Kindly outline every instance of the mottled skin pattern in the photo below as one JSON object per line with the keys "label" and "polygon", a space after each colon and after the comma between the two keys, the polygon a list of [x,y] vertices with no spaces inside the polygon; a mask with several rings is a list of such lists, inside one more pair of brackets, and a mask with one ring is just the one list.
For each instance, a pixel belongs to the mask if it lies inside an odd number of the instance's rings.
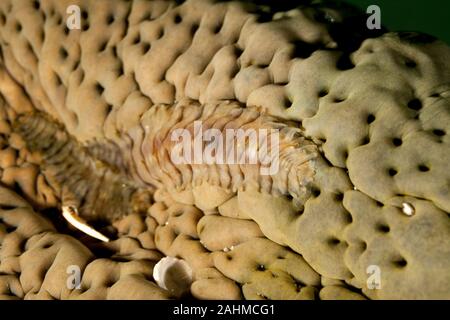
{"label": "mottled skin pattern", "polygon": [[[80,213],[87,218],[113,220],[132,211],[131,196],[139,188],[152,193],[155,188],[164,188],[178,192],[189,190],[205,182],[233,192],[249,188],[275,195],[287,195],[302,203],[310,194],[310,185],[314,172],[312,160],[318,157],[317,146],[305,139],[297,123],[288,121],[287,117],[275,118],[266,116],[267,106],[248,108],[241,93],[251,75],[244,75],[239,83],[225,82],[205,95],[188,89],[204,82],[201,78],[186,83],[175,78],[173,86],[166,81],[155,83],[151,78],[142,86],[143,77],[152,77],[162,70],[168,79],[178,69],[183,73],[183,58],[189,68],[197,69],[195,56],[201,53],[203,59],[212,65],[228,59],[224,54],[243,55],[235,65],[225,66],[224,72],[228,73],[237,68],[246,68],[277,53],[263,53],[240,49],[246,44],[259,43],[263,34],[274,32],[273,37],[283,37],[278,49],[288,48],[294,56],[306,57],[310,51],[320,48],[336,48],[337,44],[328,33],[328,25],[345,27],[345,21],[355,16],[353,11],[319,5],[304,7],[298,13],[301,29],[296,24],[297,18],[286,19],[286,29],[265,30],[265,23],[273,19],[276,12],[292,9],[296,5],[283,5],[270,7],[238,2],[218,3],[197,0],[182,3],[154,1],[146,4],[135,2],[127,3],[117,2],[116,15],[106,17],[107,26],[124,22],[123,40],[113,46],[112,41],[104,43],[96,37],[105,32],[100,13],[106,10],[107,2],[82,1],[77,3],[44,1],[34,5],[34,13],[43,11],[45,20],[64,15],[67,5],[74,4],[81,8],[82,30],[64,30],[68,38],[62,41],[58,54],[65,65],[74,55],[81,55],[71,70],[57,68],[63,73],[46,72],[61,62],[46,59],[36,60],[39,72],[34,63],[22,66],[40,74],[42,82],[39,89],[28,87],[37,109],[44,110],[48,117],[38,113],[20,118],[14,129],[25,139],[30,150],[42,153],[44,171],[60,195],[63,203],[80,207]],[[168,133],[175,128],[191,128],[194,120],[204,121],[212,129],[275,129],[281,131],[280,152],[280,170],[275,175],[263,176],[259,173],[260,164],[230,165],[174,165],[169,156],[173,147]],[[119,79],[132,77],[133,86],[147,106],[123,115],[135,120],[123,121],[121,112],[134,102],[108,103],[106,114],[102,103],[90,99],[91,93],[106,97],[115,90],[100,80],[89,85],[93,77],[105,75],[114,68],[104,57],[95,74],[90,73],[92,48],[85,43],[98,43],[106,55],[111,47],[114,58],[120,62],[119,70],[126,75],[118,75]],[[159,47],[178,52],[179,57],[170,65],[164,60],[133,57],[136,41],[145,45],[145,36],[139,32],[138,38],[133,37],[138,21],[139,11],[145,8],[151,12],[151,17],[143,17],[153,23],[147,30],[154,30],[153,24],[161,24],[164,29],[160,39],[148,46],[151,54],[157,54]],[[44,57],[55,49],[48,39],[57,28],[49,29],[44,24],[42,44],[32,43],[34,57]],[[186,45],[171,37],[182,31],[170,28],[194,23],[193,35],[185,36]],[[23,61],[16,60],[15,53],[21,47],[13,45],[12,50],[5,49],[5,60],[13,65],[22,65]],[[203,38],[208,39],[211,27],[217,36],[211,52],[201,49]],[[142,75],[140,67],[127,64],[137,59],[145,63],[144,68],[155,67]],[[5,11],[11,10],[21,17],[22,11],[6,1],[2,3]],[[78,94],[84,97],[90,112],[82,111],[78,102]],[[306,39],[293,45],[288,41],[292,36]],[[5,38],[9,37],[9,21],[5,20]],[[233,98],[232,102],[221,102],[226,97]],[[56,78],[57,87],[53,86],[52,73]],[[83,92],[71,93],[76,86]],[[235,15],[235,20],[228,19],[227,15]],[[337,41],[344,40],[335,32]],[[77,44],[79,50],[73,50],[73,44]],[[99,186],[108,186],[100,192]],[[124,82],[120,87],[129,88]],[[130,74],[126,70],[137,69]],[[275,19],[283,20],[282,14]],[[166,57],[165,51],[158,54]],[[210,74],[207,67],[203,72]]]}
{"label": "mottled skin pattern", "polygon": [[[246,2],[227,2],[207,0],[169,1],[46,0],[39,2],[28,0],[2,0],[0,4],[0,42],[4,67],[32,103],[25,108],[20,102],[9,103],[20,116],[13,128],[26,141],[28,149],[42,156],[41,167],[64,205],[76,206],[87,221],[102,220],[109,222],[134,211],[145,211],[154,200],[153,208],[160,208],[159,232],[154,238],[165,255],[185,254],[209,260],[207,249],[196,237],[197,223],[178,223],[193,230],[183,235],[167,216],[161,194],[181,205],[193,206],[199,216],[226,212],[233,217],[240,214],[260,228],[265,237],[300,254],[314,270],[338,288],[345,284],[360,289],[370,298],[439,297],[448,296],[450,284],[442,275],[448,274],[448,176],[449,118],[448,110],[449,48],[442,43],[415,33],[392,33],[366,41],[355,21],[338,10],[301,1],[307,5],[291,11],[292,7],[263,7]],[[186,129],[192,134],[195,120],[222,133],[227,128],[280,129],[280,170],[273,176],[259,175],[259,165],[176,164],[170,156],[175,146],[170,137],[174,129]],[[246,287],[241,272],[272,278],[269,273],[253,269],[265,250],[255,250],[255,260],[241,259],[250,265],[244,269],[220,249],[220,241],[214,264],[224,275]],[[367,266],[378,263],[383,269],[383,290],[366,290]],[[81,30],[68,30],[64,23],[67,5],[80,5],[82,19]],[[413,206],[417,214],[408,218],[401,209],[405,201]],[[177,234],[176,241],[177,251],[166,251]],[[8,86],[0,81],[2,93],[7,96]]]}
{"label": "mottled skin pattern", "polygon": [[[296,57],[303,59],[316,50],[353,50],[362,36],[355,34],[351,37],[344,37],[342,32],[357,16],[353,11],[319,5],[305,6],[293,14],[275,12],[291,9],[296,6],[264,7],[236,2],[226,3],[192,0],[181,3],[153,1],[147,4],[151,17],[138,18],[142,3],[135,2],[127,3],[117,2],[117,16],[106,19],[107,24],[123,30],[120,41],[113,45],[113,41],[103,42],[97,36],[106,30],[99,15],[107,2],[82,1],[76,3],[82,10],[82,30],[66,30],[68,39],[61,39],[61,46],[57,52],[61,59],[57,61],[41,59],[30,65],[25,64],[26,52],[15,42],[5,49],[4,57],[8,65],[22,67],[10,71],[16,75],[21,68],[40,74],[41,82],[38,90],[21,78],[38,108],[49,115],[22,117],[16,128],[25,139],[30,149],[43,152],[45,170],[61,194],[62,201],[83,207],[81,215],[114,219],[131,211],[130,199],[137,187],[153,192],[156,187],[178,192],[189,190],[205,182],[232,192],[249,188],[269,194],[290,196],[302,204],[311,194],[311,184],[315,172],[314,159],[321,157],[315,144],[304,138],[304,131],[301,127],[301,116],[286,109],[283,113],[269,103],[251,103],[252,91],[257,92],[267,74],[248,70],[268,68],[271,81],[280,89],[288,86],[276,84],[289,75],[278,75],[269,66],[285,63]],[[174,145],[170,140],[171,130],[185,128],[191,131],[195,120],[201,120],[210,128],[218,129],[222,132],[226,129],[277,129],[281,132],[280,151],[280,171],[271,176],[262,176],[259,172],[260,164],[230,165],[178,165],[173,163],[170,154]],[[71,2],[42,1],[36,10],[44,13],[45,19],[57,18]],[[130,90],[125,82],[120,84],[99,79],[117,67],[110,64],[109,49],[123,74],[116,75],[117,81],[132,80]],[[39,45],[30,36],[33,53],[45,57],[56,49],[45,36]],[[264,35],[281,42],[274,48],[259,49],[255,44],[264,45]],[[155,29],[154,25],[163,27],[159,38],[146,44],[146,40]],[[193,24],[193,34],[174,38],[184,26]],[[211,52],[202,46],[203,38],[208,42],[211,31],[217,35],[211,39]],[[149,54],[137,55],[134,46],[144,44]],[[68,65],[73,56],[80,56],[71,70],[57,67]],[[92,54],[102,54],[99,66],[92,65]],[[5,19],[5,39],[9,37],[8,28],[14,28],[11,22]],[[119,102],[111,98],[116,90],[118,95],[129,94]],[[228,81],[217,81],[216,75],[225,79],[231,74],[237,73],[235,78]],[[172,61],[159,59],[169,52],[176,55]],[[43,26],[45,35],[60,29]],[[3,1],[4,10],[16,10],[14,6]],[[97,42],[101,43],[100,53],[90,47]],[[148,19],[145,29],[138,30],[139,23]],[[279,57],[283,51],[289,53],[286,62]],[[203,75],[197,78],[190,75],[203,69]],[[98,186],[105,186],[109,189],[98,193]],[[57,86],[53,85],[51,73],[56,77]],[[233,13],[235,21],[226,18]],[[143,64],[130,65],[131,60]],[[80,106],[78,94],[84,103]],[[89,108],[88,112],[83,109],[84,104]],[[99,100],[89,98],[99,95]],[[20,22],[15,29],[22,29]],[[291,43],[297,37],[303,39]],[[275,99],[276,104],[284,99]],[[196,10],[200,5],[204,11]],[[61,137],[53,136],[56,131]],[[73,50],[75,43],[79,50]],[[201,54],[201,60],[194,59]]]}

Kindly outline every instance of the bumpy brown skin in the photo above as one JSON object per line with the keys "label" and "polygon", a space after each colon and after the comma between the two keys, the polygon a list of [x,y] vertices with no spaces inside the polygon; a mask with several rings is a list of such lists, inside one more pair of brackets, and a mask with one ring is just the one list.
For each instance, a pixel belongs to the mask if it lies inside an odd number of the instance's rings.
{"label": "bumpy brown skin", "polygon": [[[308,264],[339,289],[344,282],[362,290],[370,298],[448,298],[450,281],[448,277],[450,240],[449,213],[450,113],[449,109],[450,49],[443,43],[412,33],[390,34],[366,41],[352,53],[342,51],[328,32],[326,25],[315,20],[309,9],[294,10],[260,21],[263,9],[240,2],[215,2],[207,0],[189,0],[180,5],[170,1],[101,1],[47,0],[37,5],[29,0],[0,1],[0,36],[4,62],[8,71],[34,101],[27,108],[44,111],[62,124],[77,141],[105,145],[108,154],[110,141],[116,143],[134,181],[165,185],[170,189],[193,186],[194,201],[188,202],[208,213],[224,212],[256,221],[265,236],[281,245],[289,246],[304,257]],[[161,105],[175,106],[184,98],[199,102],[201,112],[209,105],[216,106],[228,98],[248,107],[257,107],[272,116],[301,123],[304,133],[322,149],[314,179],[313,196],[306,200],[303,212],[287,198],[251,190],[220,195],[221,189],[205,183],[200,187],[189,177],[186,184],[167,181],[167,177],[188,176],[193,168],[174,168],[165,155],[152,152],[154,146],[161,146],[162,151],[170,151],[170,143],[157,142],[151,135],[153,128],[173,128],[160,121],[177,123],[176,113]],[[174,246],[167,253],[186,254],[210,267],[210,259],[200,242],[191,240],[196,220],[185,218],[191,223],[164,228],[158,243],[162,249]],[[237,282],[272,275],[255,271],[254,266],[259,258],[248,260],[246,250],[238,251],[247,268],[230,262],[222,251],[216,254],[215,267]],[[67,5],[78,4],[83,11],[82,30],[65,30],[64,18]],[[382,289],[373,291],[366,287],[368,265],[379,265],[382,269]],[[229,183],[208,175],[204,166],[204,179],[233,189],[234,176]],[[408,217],[401,210],[404,201],[415,207],[415,216]],[[87,163],[104,158],[103,146],[96,149]],[[259,185],[271,192],[280,190],[265,181]],[[17,113],[25,111],[20,103],[9,103]],[[146,162],[158,164],[155,174]],[[2,81],[2,93],[7,96],[8,86]],[[179,234],[181,225],[190,231]],[[275,250],[270,261],[278,260]],[[173,211],[173,220],[177,220],[178,211]],[[114,157],[113,164],[122,162]],[[144,114],[150,119],[146,124]]]}
{"label": "bumpy brown skin", "polygon": [[[180,4],[174,1],[114,1],[56,1],[48,0],[37,3],[26,0],[0,2],[0,35],[3,42],[3,57],[9,71],[28,93],[35,107],[64,125],[66,131],[77,140],[88,145],[95,157],[87,162],[104,161],[110,154],[115,158],[119,154],[119,166],[114,158],[105,161],[123,168],[126,162],[133,177],[149,186],[165,184],[168,188],[174,186],[166,174],[142,164],[139,152],[134,152],[140,145],[143,132],[138,129],[143,114],[163,103],[174,106],[177,100],[186,98],[204,105],[228,99],[239,101],[241,107],[261,105],[261,110],[272,108],[274,104],[269,98],[266,104],[252,101],[252,92],[277,90],[275,96],[284,95],[289,74],[289,61],[300,55],[303,59],[312,51],[319,48],[335,48],[337,44],[328,33],[327,21],[316,22],[317,9],[307,7],[273,17],[274,11],[268,14],[267,8],[244,2],[218,2],[206,0],[190,0]],[[297,197],[303,197],[309,192],[300,188],[306,182],[294,183],[297,178],[293,172],[280,173],[286,176],[273,184],[270,178],[260,182],[257,174],[251,174],[252,168],[245,167],[246,175],[237,167],[225,169],[222,178],[230,181],[217,181],[202,170],[193,170],[197,180],[207,181],[235,190],[250,181],[256,181],[257,187],[275,194],[292,194]],[[68,5],[77,5],[81,10],[81,30],[68,30],[65,23]],[[334,9],[326,13],[336,21],[342,21],[342,15]],[[22,50],[24,44],[14,33],[23,29],[27,50]],[[264,48],[257,45],[268,38],[277,46]],[[91,165],[82,165],[85,176],[93,175]],[[174,187],[187,186],[193,181],[187,178]],[[82,189],[76,197],[78,202],[89,192]],[[57,24],[52,27],[43,22],[54,19]],[[31,74],[39,75],[40,81],[29,80]],[[296,118],[275,112],[284,119]],[[83,101],[86,111],[81,109],[78,101]],[[157,177],[151,177],[153,170],[158,171]],[[292,176],[287,185],[287,174]],[[277,108],[285,108],[277,102]],[[68,181],[67,177],[58,182]]]}
{"label": "bumpy brown skin", "polygon": [[[318,10],[306,7],[272,21],[265,9],[249,3],[236,1],[188,0],[179,5],[175,1],[43,0],[36,7],[32,0],[4,1],[0,2],[0,36],[2,40],[3,60],[14,77],[28,92],[36,108],[49,114],[59,121],[80,141],[105,138],[112,139],[117,138],[116,131],[134,126],[143,112],[152,106],[163,103],[172,104],[183,98],[199,101],[203,104],[228,99],[236,100],[246,105],[260,105],[286,118],[298,119],[291,110],[285,110],[284,97],[288,98],[287,87],[292,59],[305,59],[312,51],[323,48],[336,48],[337,44],[328,32],[327,22],[318,22],[314,18]],[[81,10],[81,29],[66,29],[67,7],[77,5]],[[332,9],[330,14],[337,21],[341,20],[341,14]],[[266,94],[266,103],[260,103],[257,92]]]}

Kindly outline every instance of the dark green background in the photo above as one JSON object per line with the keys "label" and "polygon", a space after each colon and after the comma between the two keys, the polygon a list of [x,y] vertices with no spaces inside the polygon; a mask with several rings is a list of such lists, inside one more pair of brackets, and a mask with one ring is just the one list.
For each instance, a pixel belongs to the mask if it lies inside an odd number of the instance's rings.
{"label": "dark green background", "polygon": [[439,38],[450,44],[450,0],[418,0],[414,1],[400,0],[345,0],[345,2],[353,4],[366,11],[367,7],[372,4],[380,6],[381,12],[381,21],[384,26],[393,31],[419,31],[424,32]]}

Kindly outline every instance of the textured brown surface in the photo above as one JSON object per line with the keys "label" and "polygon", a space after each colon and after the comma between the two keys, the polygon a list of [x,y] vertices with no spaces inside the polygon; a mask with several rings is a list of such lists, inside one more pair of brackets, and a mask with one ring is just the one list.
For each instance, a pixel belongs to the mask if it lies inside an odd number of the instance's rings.
{"label": "textured brown surface", "polygon": [[[317,9],[305,7],[278,14],[263,22],[263,9],[248,3],[189,0],[180,5],[170,1],[60,1],[0,0],[0,41],[2,52],[0,71],[0,160],[1,173],[0,254],[0,294],[2,298],[138,298],[147,299],[170,298],[152,280],[153,265],[165,255],[183,257],[194,270],[193,297],[204,299],[271,299],[450,298],[450,228],[449,220],[450,202],[450,100],[450,48],[438,41],[423,44],[419,35],[391,33],[364,41],[355,52],[343,51],[328,31],[333,25],[315,20]],[[226,116],[228,109],[245,109],[243,116],[257,110],[267,119],[276,119],[289,133],[298,132],[302,142],[311,147],[314,158],[294,156],[294,166],[309,183],[292,185],[293,177],[282,173],[268,180],[251,174],[250,185],[225,183],[243,179],[246,168],[230,168],[228,180],[218,182],[216,171],[202,166],[198,169],[197,182],[189,177],[191,167],[174,179],[172,164],[150,147],[155,136],[174,130],[182,116],[194,120],[204,110],[212,110],[210,126],[217,129],[234,118]],[[63,187],[78,200],[87,200],[83,215],[92,218],[99,214],[115,226],[118,239],[101,245],[68,229],[59,217],[59,207],[65,203]],[[56,122],[61,133],[54,135],[64,148],[50,150],[38,144],[43,122],[39,120],[29,136],[17,128],[21,113],[33,120],[37,110],[46,114],[51,124]],[[96,190],[105,180],[110,187],[109,200],[124,182],[154,195],[121,202],[122,208],[107,200],[91,210]],[[65,29],[66,7],[78,3],[82,11],[82,30]],[[66,289],[67,265],[78,265],[83,271],[81,291]],[[371,265],[381,267],[381,290],[368,290],[366,268]],[[414,215],[406,216],[401,209],[405,201],[414,207]],[[63,159],[50,172],[45,159]],[[337,22],[346,18],[334,10],[328,11]],[[148,159],[152,156],[159,161],[158,171]],[[264,127],[264,121],[255,122],[254,128]],[[305,186],[302,193],[290,192]],[[57,172],[63,179],[51,179]]]}

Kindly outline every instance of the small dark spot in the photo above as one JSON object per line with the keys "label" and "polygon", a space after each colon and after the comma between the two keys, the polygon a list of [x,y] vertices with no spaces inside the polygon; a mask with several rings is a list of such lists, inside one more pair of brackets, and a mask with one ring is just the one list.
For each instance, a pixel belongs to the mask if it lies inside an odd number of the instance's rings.
{"label": "small dark spot", "polygon": [[243,51],[242,49],[237,46],[235,46],[234,51],[234,52],[236,56],[236,57],[240,57],[242,55]]}
{"label": "small dark spot", "polygon": [[257,64],[256,67],[262,69],[268,68],[269,65],[267,64]]}
{"label": "small dark spot", "polygon": [[22,26],[18,21],[16,24],[16,30],[17,32],[21,32],[22,30]]}
{"label": "small dark spot", "polygon": [[[8,205],[4,204],[1,204],[0,207],[1,210],[12,210],[18,208],[15,206]],[[1,219],[0,221],[2,221]]]}
{"label": "small dark spot", "polygon": [[33,1],[33,6],[35,10],[39,10],[40,9],[40,5],[39,1]]}
{"label": "small dark spot", "polygon": [[80,70],[80,84],[84,81],[85,77],[85,74],[84,70]]}
{"label": "small dark spot", "polygon": [[29,51],[35,56],[33,48],[31,44],[32,43],[28,43],[28,41],[26,45],[28,51]]}
{"label": "small dark spot", "polygon": [[62,85],[62,81],[58,74],[55,73],[54,76],[55,74],[55,84],[58,86]]}
{"label": "small dark spot", "polygon": [[174,23],[177,24],[181,23],[182,21],[182,17],[178,14],[176,15],[175,15],[174,19]]}
{"label": "small dark spot", "polygon": [[87,20],[88,18],[88,12],[85,10],[83,10],[82,9],[81,14],[82,19]]}
{"label": "small dark spot", "polygon": [[321,98],[326,96],[327,94],[328,96],[328,90],[324,89],[322,89],[318,94],[319,97]]}
{"label": "small dark spot", "polygon": [[82,28],[83,31],[85,31],[89,30],[90,27],[89,23],[85,23]]}
{"label": "small dark spot", "polygon": [[288,201],[292,201],[293,200],[293,196],[289,194],[287,196],[286,194],[286,198]]}
{"label": "small dark spot", "polygon": [[66,26],[65,25],[63,31],[65,35],[68,35],[70,32],[69,28]]}
{"label": "small dark spot", "polygon": [[12,186],[10,186],[12,189],[13,190],[17,193],[20,194],[22,193],[22,188],[20,184],[16,181],[15,181]]}
{"label": "small dark spot", "polygon": [[172,216],[175,217],[181,217],[179,216],[183,215],[183,211],[182,210],[178,210],[174,212],[173,212]]}
{"label": "small dark spot", "polygon": [[376,118],[375,117],[373,114],[369,114],[367,117],[367,123],[370,124],[374,122]]}
{"label": "small dark spot", "polygon": [[105,42],[102,42],[99,48],[99,52],[103,52],[106,48],[108,43],[108,41],[103,41]]}
{"label": "small dark spot", "polygon": [[409,60],[409,59],[405,61],[405,65],[409,68],[415,68],[417,65],[415,61],[411,60]]}
{"label": "small dark spot", "polygon": [[191,28],[191,34],[193,35],[197,32],[199,28],[199,24],[196,23],[192,25]]}
{"label": "small dark spot", "polygon": [[390,231],[390,227],[387,225],[383,224],[379,224],[377,227],[377,230],[383,233],[388,233]]}
{"label": "small dark spot", "polygon": [[418,111],[422,108],[422,102],[420,100],[416,98],[416,99],[411,100],[408,104],[407,107],[413,110]]}
{"label": "small dark spot", "polygon": [[75,62],[72,68],[72,71],[75,71],[80,66],[81,62],[82,61],[79,60],[75,61]]}
{"label": "small dark spot", "polygon": [[429,167],[423,164],[422,164],[418,166],[418,170],[422,172],[427,172],[431,169]]}
{"label": "small dark spot", "polygon": [[314,197],[318,197],[321,193],[320,189],[316,187],[314,187],[311,189],[311,193]]}
{"label": "small dark spot", "polygon": [[407,263],[407,262],[404,258],[400,258],[400,259],[393,261],[394,265],[400,268],[406,267]]}
{"label": "small dark spot", "polygon": [[434,131],[433,129],[433,134],[440,137],[444,136],[446,133],[444,130],[436,129]]}
{"label": "small dark spot", "polygon": [[7,233],[11,233],[15,231],[17,228],[18,227],[12,226],[6,226],[6,231]]}
{"label": "small dark spot", "polygon": [[43,249],[47,249],[51,247],[53,245],[51,243],[47,243],[42,246]]}
{"label": "small dark spot", "polygon": [[161,28],[157,37],[157,39],[160,39],[164,36],[165,32],[164,28]]}
{"label": "small dark spot", "polygon": [[114,21],[114,16],[113,14],[109,14],[106,19],[106,23],[109,25],[111,25]]}
{"label": "small dark spot", "polygon": [[360,244],[361,249],[364,251],[367,249],[367,243],[365,241],[361,241]]}
{"label": "small dark spot", "polygon": [[334,246],[338,245],[340,242],[340,240],[334,237],[330,238],[327,241],[328,244]]}
{"label": "small dark spot", "polygon": [[388,172],[389,176],[393,177],[393,176],[397,175],[398,171],[392,168],[391,168],[387,170],[389,171]]}
{"label": "small dark spot", "polygon": [[232,260],[232,256],[230,255],[228,255],[226,256],[227,260]]}
{"label": "small dark spot", "polygon": [[19,247],[20,252],[25,252],[27,248],[26,249],[27,240],[24,239],[24,240],[20,242]]}
{"label": "small dark spot", "polygon": [[430,97],[437,98],[441,97],[440,96],[440,94],[438,93],[434,93],[430,95]]}
{"label": "small dark spot", "polygon": [[257,266],[257,270],[260,271],[265,271],[266,269],[264,265],[261,264]]}
{"label": "small dark spot", "polygon": [[401,146],[402,144],[402,139],[398,138],[394,138],[392,141],[393,145],[397,147]]}
{"label": "small dark spot", "polygon": [[379,201],[375,201],[376,206],[379,207],[384,207],[384,204],[383,203]]}
{"label": "small dark spot", "polygon": [[113,110],[113,106],[109,104],[107,104],[105,109],[106,115],[110,114],[112,111]]}
{"label": "small dark spot", "polygon": [[370,143],[370,138],[369,136],[365,136],[362,141],[361,144],[361,145],[365,145]]}
{"label": "small dark spot", "polygon": [[344,194],[339,192],[340,193],[336,193],[335,196],[335,200],[341,202],[343,200],[344,196]]}
{"label": "small dark spot", "polygon": [[[160,82],[161,82],[165,81],[166,77],[167,70],[163,70],[162,74],[160,76]],[[134,77],[135,79],[135,76]]]}
{"label": "small dark spot", "polygon": [[353,218],[351,214],[349,213],[351,212],[345,211],[345,219],[346,223],[348,223],[349,224],[353,222]]}
{"label": "small dark spot", "polygon": [[299,280],[294,278],[293,281],[294,279],[294,285],[296,289],[296,292],[300,292],[302,287],[305,287],[306,285],[306,284]]}
{"label": "small dark spot", "polygon": [[222,24],[217,25],[213,30],[213,33],[216,34],[220,33],[220,32],[222,28]]}
{"label": "small dark spot", "polygon": [[115,45],[111,47],[112,54],[114,58],[118,58],[117,48]]}
{"label": "small dark spot", "polygon": [[342,102],[346,100],[342,98],[334,98],[333,102],[336,103],[341,103]]}
{"label": "small dark spot", "polygon": [[68,53],[66,49],[62,47],[61,47],[59,51],[60,56],[62,59],[66,59],[68,57]]}
{"label": "small dark spot", "polygon": [[117,66],[117,74],[119,77],[123,75],[124,73],[123,65],[120,61],[118,68]]}
{"label": "small dark spot", "polygon": [[344,160],[347,160],[349,155],[349,154],[347,150],[344,150],[342,154]]}
{"label": "small dark spot", "polygon": [[145,42],[144,44],[143,42],[142,48],[143,54],[145,54],[150,50],[151,46],[149,43]]}
{"label": "small dark spot", "polygon": [[284,100],[284,108],[287,109],[288,109],[292,107],[292,103],[290,99],[287,97],[285,97]]}
{"label": "small dark spot", "polygon": [[139,43],[141,39],[140,40],[140,35],[138,34],[134,39],[132,43],[135,45]]}
{"label": "small dark spot", "polygon": [[99,83],[98,82],[95,86],[95,88],[99,95],[101,95],[104,91],[104,87]]}

